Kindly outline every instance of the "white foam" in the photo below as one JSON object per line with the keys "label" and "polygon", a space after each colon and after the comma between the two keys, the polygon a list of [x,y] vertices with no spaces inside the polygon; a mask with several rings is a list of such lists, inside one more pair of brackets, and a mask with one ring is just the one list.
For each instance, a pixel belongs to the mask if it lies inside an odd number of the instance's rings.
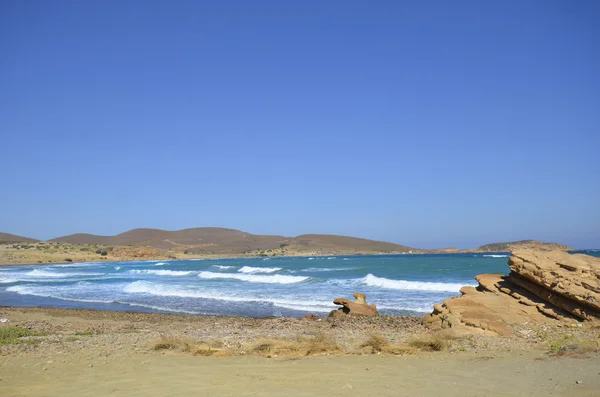
{"label": "white foam", "polygon": [[282,268],[275,267],[273,268],[265,268],[246,266],[244,266],[238,270],[238,272],[243,273],[247,273],[251,274],[258,273],[273,273],[282,270]]}
{"label": "white foam", "polygon": [[342,271],[355,270],[359,268],[307,268],[305,269],[298,270],[301,272],[323,272]]}
{"label": "white foam", "polygon": [[486,257],[499,258],[508,257],[508,255],[488,254],[490,255],[483,255],[481,256]]}
{"label": "white foam", "polygon": [[243,281],[258,283],[288,284],[297,283],[307,280],[309,277],[300,276],[278,275],[262,275],[244,274],[222,273],[218,273],[207,271],[199,272],[199,277],[205,279],[215,279],[224,278],[235,279]]}
{"label": "white foam", "polygon": [[115,266],[114,269],[118,271],[119,270],[121,269],[121,266]]}
{"label": "white foam", "polygon": [[371,274],[369,274],[361,280],[364,285],[383,288],[401,290],[433,291],[446,292],[458,292],[465,285],[457,283],[424,282],[416,281],[396,280],[377,277]]}
{"label": "white foam", "polygon": [[50,271],[39,269],[35,269],[23,275],[26,277],[45,278],[61,278],[70,277],[101,276],[106,275],[103,273],[90,273],[76,272],[62,273]]}
{"label": "white foam", "polygon": [[160,263],[156,263],[155,266],[163,266],[168,265],[168,263],[162,262],[158,262]]}
{"label": "white foam", "polygon": [[327,261],[328,260],[336,259],[336,257],[327,257]]}
{"label": "white foam", "polygon": [[192,273],[191,271],[185,271],[163,270],[147,270],[145,269],[141,270],[133,269],[135,270],[130,270],[130,273],[137,274],[147,274],[163,276],[184,276],[188,275]]}
{"label": "white foam", "polygon": [[108,300],[88,299],[68,297],[61,295],[54,294],[48,291],[42,287],[36,287],[24,285],[17,286],[12,286],[7,288],[6,291],[16,292],[21,295],[29,295],[52,298],[63,300],[80,302],[89,303],[115,303],[115,300]]}
{"label": "white foam", "polygon": [[20,280],[8,277],[0,277],[0,284],[14,283],[19,281]]}
{"label": "white foam", "polygon": [[176,313],[183,313],[193,315],[200,315],[204,314],[203,312],[183,310],[183,309],[166,308],[166,307],[151,305],[142,303],[122,302],[117,302],[123,304],[124,304],[135,307],[142,307],[154,310],[160,311],[164,311]]}
{"label": "white foam", "polygon": [[264,297],[250,297],[226,295],[219,293],[203,290],[201,291],[183,287],[159,284],[143,281],[137,281],[128,285],[124,288],[124,292],[131,293],[141,293],[164,297],[177,297],[186,298],[209,299],[231,302],[246,303],[257,302],[270,304],[294,310],[309,311],[327,312],[337,307],[328,301],[323,301],[305,300],[301,299],[293,300]]}
{"label": "white foam", "polygon": [[213,267],[220,269],[231,269],[237,267],[235,266],[231,266],[217,265],[213,265]]}

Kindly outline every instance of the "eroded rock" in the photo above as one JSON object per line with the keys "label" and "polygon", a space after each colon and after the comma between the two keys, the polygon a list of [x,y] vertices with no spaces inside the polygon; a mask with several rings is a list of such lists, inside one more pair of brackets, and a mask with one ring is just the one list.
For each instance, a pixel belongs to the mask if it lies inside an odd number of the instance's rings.
{"label": "eroded rock", "polygon": [[442,304],[436,304],[432,313],[425,316],[423,320],[428,327],[434,329],[452,328],[455,332],[468,334],[473,333],[486,333],[507,336],[513,335],[513,326],[529,323],[551,323],[555,322],[600,321],[600,259],[584,255],[573,255],[560,251],[537,251],[528,250],[514,252],[509,260],[510,276],[485,274],[477,276],[478,287],[463,287],[460,291],[462,296],[445,300]]}
{"label": "eroded rock", "polygon": [[375,305],[371,305],[367,304],[365,295],[356,291],[353,295],[355,299],[353,302],[345,298],[337,298],[332,302],[337,305],[343,305],[339,309],[333,310],[329,313],[329,317],[361,316],[374,316],[379,315]]}

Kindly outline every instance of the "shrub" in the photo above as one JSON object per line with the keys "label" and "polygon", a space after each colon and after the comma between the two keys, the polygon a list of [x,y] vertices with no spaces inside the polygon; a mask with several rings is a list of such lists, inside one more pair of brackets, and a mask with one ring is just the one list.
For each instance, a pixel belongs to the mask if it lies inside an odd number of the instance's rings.
{"label": "shrub", "polygon": [[23,343],[38,343],[42,341],[38,340],[22,339],[21,338],[33,336],[38,336],[39,334],[30,330],[29,329],[17,326],[9,326],[0,328],[0,346],[7,345]]}
{"label": "shrub", "polygon": [[418,349],[428,351],[443,351],[447,350],[450,344],[449,342],[451,338],[447,335],[439,333],[432,334],[426,335],[412,339],[409,343],[409,345]]}
{"label": "shrub", "polygon": [[107,256],[108,252],[106,250],[102,250],[100,253],[101,256]]}
{"label": "shrub", "polygon": [[181,337],[161,335],[161,339],[153,345],[153,350],[172,350],[190,353],[194,355],[211,356],[220,356],[220,357],[233,355],[232,351],[221,349],[224,344],[220,341],[214,341],[207,343],[200,341],[196,341],[190,338],[185,337]]}
{"label": "shrub", "polygon": [[339,353],[340,349],[334,340],[322,334],[318,334],[311,337],[305,337],[301,336],[294,339],[287,340],[281,339],[266,339],[260,340],[250,347],[250,352],[254,354],[269,357],[273,355],[289,358],[296,358],[319,354]]}
{"label": "shrub", "polygon": [[372,347],[374,353],[375,352],[380,352],[389,345],[389,343],[387,339],[381,335],[375,334],[371,334],[369,338],[359,346],[362,348],[363,347]]}

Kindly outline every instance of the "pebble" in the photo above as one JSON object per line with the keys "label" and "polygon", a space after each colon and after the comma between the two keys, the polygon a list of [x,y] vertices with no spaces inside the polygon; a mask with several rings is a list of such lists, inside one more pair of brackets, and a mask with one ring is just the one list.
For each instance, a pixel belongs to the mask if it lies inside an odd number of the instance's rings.
{"label": "pebble", "polygon": [[578,381],[577,379],[576,384],[582,384],[583,382],[579,380]]}

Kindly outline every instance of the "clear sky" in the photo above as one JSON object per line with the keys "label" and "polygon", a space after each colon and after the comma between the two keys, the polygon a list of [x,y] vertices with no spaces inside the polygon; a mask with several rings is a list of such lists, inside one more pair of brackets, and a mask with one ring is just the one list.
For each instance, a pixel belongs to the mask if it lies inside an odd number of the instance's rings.
{"label": "clear sky", "polygon": [[530,238],[566,243],[579,248],[600,247],[600,2],[595,0],[481,1],[87,1],[1,0],[0,11],[0,231],[44,239],[77,232],[115,234],[137,227],[176,229],[201,226],[224,226],[261,234],[332,233],[384,240],[424,248],[448,246],[471,247],[490,242]]}

